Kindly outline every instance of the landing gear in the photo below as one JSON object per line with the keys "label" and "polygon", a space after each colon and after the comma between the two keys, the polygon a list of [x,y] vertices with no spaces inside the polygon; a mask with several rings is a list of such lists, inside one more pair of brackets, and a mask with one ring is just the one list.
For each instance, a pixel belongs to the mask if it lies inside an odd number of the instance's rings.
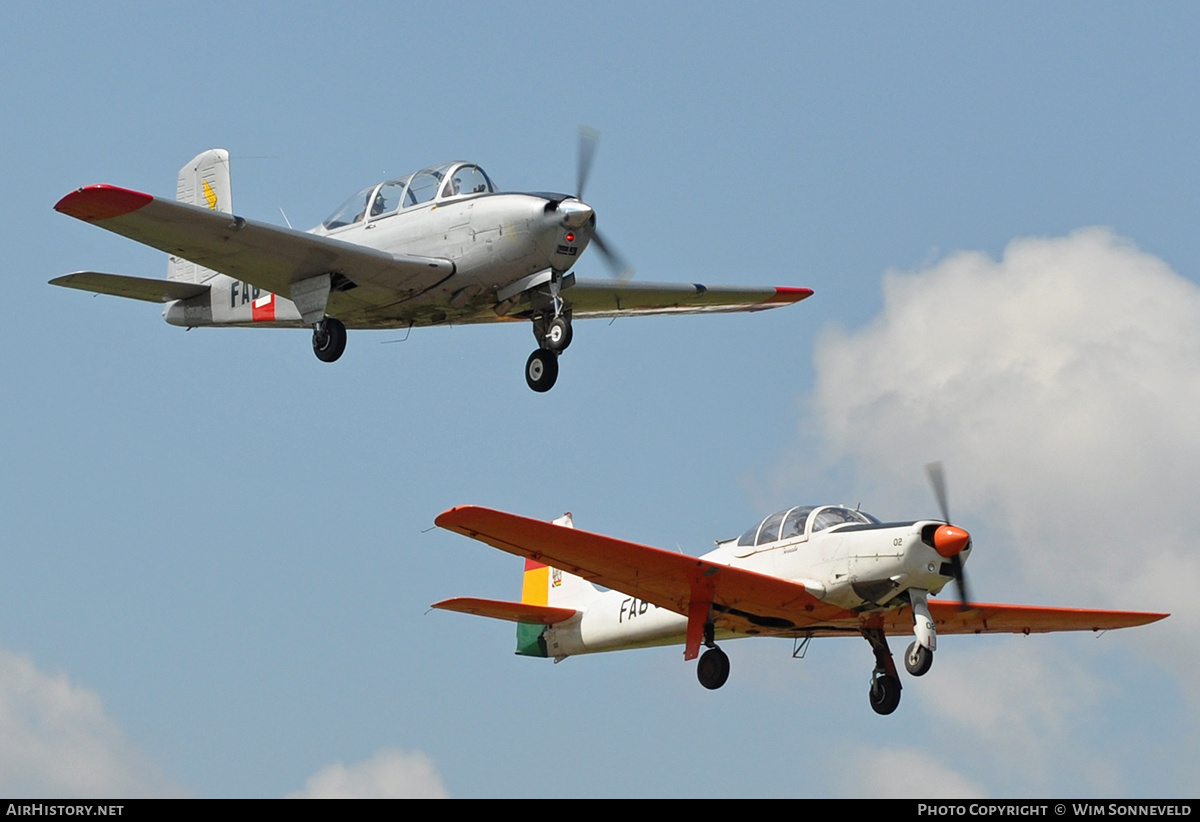
{"label": "landing gear", "polygon": [[316,356],[323,362],[334,362],[343,354],[347,341],[346,329],[343,323],[336,319],[330,317],[326,317],[314,326],[313,335],[313,349]]}
{"label": "landing gear", "polygon": [[555,352],[565,351],[572,341],[573,335],[572,327],[568,319],[562,315],[553,319],[549,324],[543,339],[545,348]]}
{"label": "landing gear", "polygon": [[909,645],[904,657],[905,667],[908,673],[916,677],[922,676],[930,670],[933,660],[933,653],[915,641]]}
{"label": "landing gear", "polygon": [[538,349],[531,354],[527,361],[525,369],[526,380],[529,387],[536,392],[542,393],[550,390],[556,382],[558,374],[557,353],[544,349]]}
{"label": "landing gear", "polygon": [[710,690],[716,690],[723,686],[728,678],[730,670],[730,663],[726,654],[714,645],[707,650],[700,658],[697,667],[697,676],[701,685]]}
{"label": "landing gear", "polygon": [[573,333],[569,310],[554,315],[548,312],[536,316],[533,321],[533,332],[540,348],[530,355],[526,365],[526,380],[531,389],[540,393],[548,391],[555,384],[558,374],[557,356],[569,346],[573,337]]}
{"label": "landing gear", "polygon": [[862,635],[870,643],[876,659],[876,665],[872,675],[869,699],[872,708],[877,714],[888,715],[895,711],[899,704],[901,695],[901,684],[883,630],[876,628],[862,628]]}
{"label": "landing gear", "polygon": [[888,715],[895,711],[899,704],[901,695],[901,686],[898,677],[885,674],[874,678],[869,693],[870,704],[873,710],[880,715]]}

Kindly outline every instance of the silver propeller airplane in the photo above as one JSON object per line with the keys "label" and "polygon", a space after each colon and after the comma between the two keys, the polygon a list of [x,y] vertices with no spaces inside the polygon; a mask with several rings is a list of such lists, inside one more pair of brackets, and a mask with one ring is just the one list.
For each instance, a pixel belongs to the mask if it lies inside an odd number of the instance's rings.
{"label": "silver propeller airplane", "polygon": [[[345,350],[347,329],[380,329],[523,320],[531,322],[538,347],[526,361],[526,381],[534,391],[547,392],[558,378],[558,357],[573,340],[572,319],[659,314],[754,311],[787,305],[812,296],[808,288],[707,286],[693,283],[637,283],[629,281],[629,269],[597,234],[595,212],[582,198],[595,140],[583,134],[576,194],[500,192],[479,165],[455,161],[366,187],[351,197],[320,225],[305,232],[249,220],[233,213],[228,152],[219,148],[203,152],[180,170],[175,201],[109,185],[86,186],[64,196],[55,210],[171,254],[166,280],[82,271],[51,279],[54,285],[166,304],[163,315],[168,324],[186,327],[310,327],[315,355],[324,362],[336,361]],[[610,280],[577,279],[571,269],[591,243],[620,275]]]}
{"label": "silver propeller airplane", "polygon": [[[862,635],[876,658],[868,695],[872,709],[886,715],[898,708],[902,685],[887,643],[887,634],[913,636],[903,658],[907,672],[917,678],[931,670],[938,634],[1031,633],[1114,629],[1142,625],[1165,618],[1168,614],[969,602],[962,567],[972,548],[969,533],[949,523],[941,464],[928,466],[943,518],[884,523],[862,511],[837,505],[797,506],[773,514],[699,558],[575,529],[569,513],[551,523],[480,507],[457,507],[438,515],[435,524],[526,559],[521,602],[461,597],[437,602],[434,608],[517,622],[517,654],[561,660],[572,655],[683,643],[685,661],[698,658],[697,678],[708,690],[722,687],[730,672],[729,658],[715,640],[755,636],[789,637],[799,644],[792,653],[798,657],[813,637]],[[957,582],[960,601],[932,601],[952,579]]]}

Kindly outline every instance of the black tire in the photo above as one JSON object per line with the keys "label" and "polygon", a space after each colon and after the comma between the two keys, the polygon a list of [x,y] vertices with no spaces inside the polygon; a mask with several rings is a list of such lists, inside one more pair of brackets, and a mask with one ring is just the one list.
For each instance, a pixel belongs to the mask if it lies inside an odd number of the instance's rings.
{"label": "black tire", "polygon": [[538,349],[531,354],[526,363],[525,374],[528,386],[535,392],[543,393],[550,390],[555,384],[558,374],[557,354],[544,349]]}
{"label": "black tire", "polygon": [[933,653],[915,641],[908,646],[904,656],[905,669],[914,677],[924,676],[930,669],[933,662]]}
{"label": "black tire", "polygon": [[555,352],[565,351],[573,339],[573,329],[571,323],[561,316],[554,319],[549,323],[544,339],[544,347],[548,350]]}
{"label": "black tire", "polygon": [[701,685],[707,689],[714,690],[718,689],[724,685],[728,678],[730,670],[730,663],[726,654],[716,646],[708,650],[701,656],[697,666],[697,676]]}
{"label": "black tire", "polygon": [[877,714],[886,715],[893,713],[899,705],[901,694],[901,685],[898,678],[887,675],[881,675],[876,678],[872,684],[869,694],[870,703],[872,708]]}
{"label": "black tire", "polygon": [[326,317],[322,323],[320,329],[314,329],[313,336],[313,349],[315,354],[321,361],[331,363],[340,358],[344,351],[347,343],[347,333],[344,324],[337,319]]}

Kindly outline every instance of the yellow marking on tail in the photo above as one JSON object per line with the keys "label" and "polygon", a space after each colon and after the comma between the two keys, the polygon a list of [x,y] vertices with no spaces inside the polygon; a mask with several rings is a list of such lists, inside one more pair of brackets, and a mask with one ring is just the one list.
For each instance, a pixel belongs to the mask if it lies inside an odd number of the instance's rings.
{"label": "yellow marking on tail", "polygon": [[546,605],[548,601],[548,586],[550,569],[543,565],[534,569],[528,570],[524,573],[522,596],[521,602],[529,604]]}
{"label": "yellow marking on tail", "polygon": [[211,210],[216,210],[217,206],[217,196],[208,181],[204,179],[203,184],[203,189],[205,197]]}

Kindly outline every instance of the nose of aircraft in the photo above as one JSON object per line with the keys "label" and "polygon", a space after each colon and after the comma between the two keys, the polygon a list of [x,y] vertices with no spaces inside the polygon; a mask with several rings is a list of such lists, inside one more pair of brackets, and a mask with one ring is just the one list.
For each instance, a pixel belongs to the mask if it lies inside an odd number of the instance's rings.
{"label": "nose of aircraft", "polygon": [[938,527],[934,535],[934,546],[936,551],[945,558],[952,558],[961,553],[968,545],[970,541],[970,535],[964,529],[947,524]]}
{"label": "nose of aircraft", "polygon": [[561,226],[577,229],[581,227],[593,217],[594,213],[593,209],[585,203],[575,198],[567,198],[558,203],[557,211],[561,216]]}

